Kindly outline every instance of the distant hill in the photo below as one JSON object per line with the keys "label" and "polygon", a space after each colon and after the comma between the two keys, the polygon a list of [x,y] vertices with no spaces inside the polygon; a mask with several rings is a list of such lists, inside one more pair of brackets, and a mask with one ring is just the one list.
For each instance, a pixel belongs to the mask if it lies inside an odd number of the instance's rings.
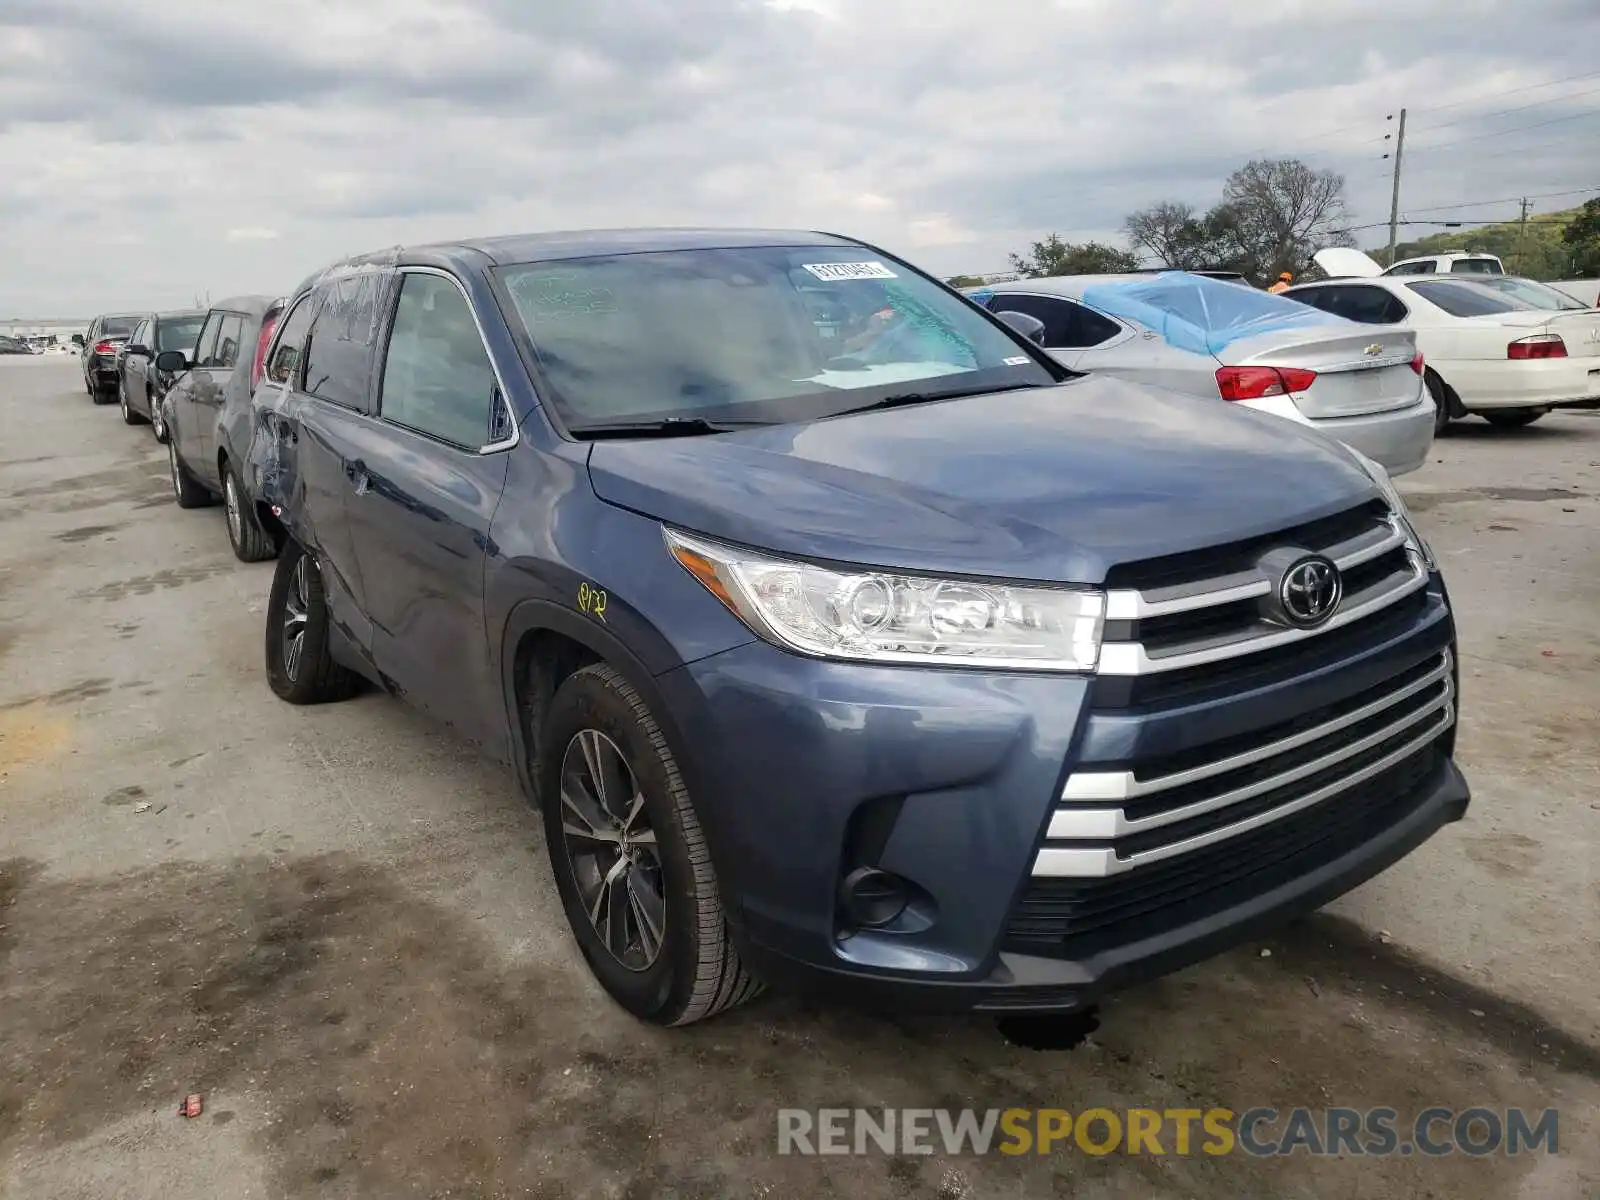
{"label": "distant hill", "polygon": [[[1571,255],[1560,239],[1566,226],[1581,210],[1574,208],[1563,212],[1530,214],[1525,230],[1514,221],[1437,234],[1414,241],[1401,242],[1397,247],[1397,260],[1452,251],[1483,251],[1501,256],[1508,272],[1538,279],[1557,279],[1572,276]],[[1375,255],[1381,263],[1384,254],[1381,249]]]}

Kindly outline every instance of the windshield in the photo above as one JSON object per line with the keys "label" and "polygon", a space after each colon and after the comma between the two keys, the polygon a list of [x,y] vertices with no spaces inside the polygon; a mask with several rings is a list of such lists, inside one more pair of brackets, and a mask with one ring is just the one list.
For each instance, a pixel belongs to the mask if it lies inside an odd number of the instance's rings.
{"label": "windshield", "polygon": [[141,318],[137,316],[108,316],[102,319],[100,336],[114,338],[125,338],[129,336]]}
{"label": "windshield", "polygon": [[1536,310],[1537,306],[1513,296],[1497,292],[1479,282],[1428,280],[1405,284],[1409,288],[1449,314],[1460,317],[1502,314],[1507,312]]}
{"label": "windshield", "polygon": [[1588,306],[1556,289],[1534,280],[1505,276],[1486,276],[1474,281],[1481,287],[1488,287],[1538,308],[1548,310],[1585,310]]}
{"label": "windshield", "polygon": [[573,433],[595,425],[685,417],[780,423],[815,419],[909,392],[936,396],[1055,383],[1055,377],[972,305],[898,263],[857,247],[774,246],[642,253],[505,267],[500,274],[532,343],[554,403]]}
{"label": "windshield", "polygon": [[204,320],[203,315],[160,321],[157,333],[158,351],[177,350],[189,352],[195,348]]}

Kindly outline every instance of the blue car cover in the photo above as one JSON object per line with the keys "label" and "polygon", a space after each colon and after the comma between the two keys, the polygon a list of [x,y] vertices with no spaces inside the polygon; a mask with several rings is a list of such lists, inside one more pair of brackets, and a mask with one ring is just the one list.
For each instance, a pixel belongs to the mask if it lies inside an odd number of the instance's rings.
{"label": "blue car cover", "polygon": [[1311,326],[1350,325],[1354,323],[1293,300],[1242,284],[1176,271],[1134,281],[1101,283],[1084,289],[1083,303],[1108,314],[1132,320],[1160,334],[1169,344],[1195,353],[1216,355],[1233,342],[1260,334]]}

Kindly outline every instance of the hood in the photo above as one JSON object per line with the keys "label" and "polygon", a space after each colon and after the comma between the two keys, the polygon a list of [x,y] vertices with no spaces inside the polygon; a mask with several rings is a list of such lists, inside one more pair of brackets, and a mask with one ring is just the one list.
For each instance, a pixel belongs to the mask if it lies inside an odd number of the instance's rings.
{"label": "hood", "polygon": [[1316,264],[1331,278],[1370,278],[1382,275],[1383,269],[1370,256],[1356,249],[1343,247],[1332,247],[1318,251],[1313,257]]}
{"label": "hood", "polygon": [[1100,376],[1085,376],[1054,387],[960,399],[716,436],[595,442],[588,459],[593,486],[602,499],[691,531],[783,555],[912,571],[1094,584],[1114,565],[1248,538],[1336,512],[1379,494],[1371,480],[1335,442],[1280,418]]}

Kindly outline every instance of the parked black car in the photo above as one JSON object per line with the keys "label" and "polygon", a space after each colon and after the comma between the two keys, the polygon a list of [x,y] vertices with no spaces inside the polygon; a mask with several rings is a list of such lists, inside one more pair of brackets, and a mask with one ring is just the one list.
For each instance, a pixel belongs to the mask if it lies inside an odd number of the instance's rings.
{"label": "parked black car", "polygon": [[117,357],[120,348],[124,345],[144,314],[98,315],[91,323],[80,352],[80,364],[86,391],[96,404],[107,403],[116,395],[119,384]]}
{"label": "parked black car", "polygon": [[682,1025],[741,1002],[768,980],[855,995],[886,1007],[1065,1011],[1212,954],[1330,901],[1464,815],[1470,792],[1452,761],[1457,675],[1451,610],[1436,563],[1383,471],[1332,440],[1274,417],[1058,365],[1004,314],[980,310],[900,258],[838,236],[792,231],[669,230],[557,234],[397,249],[346,261],[304,282],[285,312],[252,404],[248,481],[287,533],[265,611],[265,676],[277,695],[299,705],[349,696],[359,675],[437,716],[511,763],[544,814],[546,849],[573,936],[606,991],[641,1018]]}
{"label": "parked black car", "polygon": [[264,354],[282,308],[282,300],[267,296],[249,295],[226,299],[209,310],[193,350],[165,349],[156,355],[153,366],[175,376],[157,410],[158,437],[165,430],[174,495],[180,507],[189,508],[210,504],[220,495],[226,506],[226,526],[234,554],[243,561],[259,561],[275,557],[279,544],[269,513],[264,525],[256,506],[245,491],[236,465],[249,444],[248,423],[251,394],[262,373]]}
{"label": "parked black car", "polygon": [[161,415],[159,401],[173,381],[173,374],[157,369],[153,360],[162,351],[177,350],[192,356],[206,316],[204,309],[149,314],[140,320],[119,354],[119,398],[123,420],[128,424],[151,423],[158,442],[167,442],[166,427]]}

